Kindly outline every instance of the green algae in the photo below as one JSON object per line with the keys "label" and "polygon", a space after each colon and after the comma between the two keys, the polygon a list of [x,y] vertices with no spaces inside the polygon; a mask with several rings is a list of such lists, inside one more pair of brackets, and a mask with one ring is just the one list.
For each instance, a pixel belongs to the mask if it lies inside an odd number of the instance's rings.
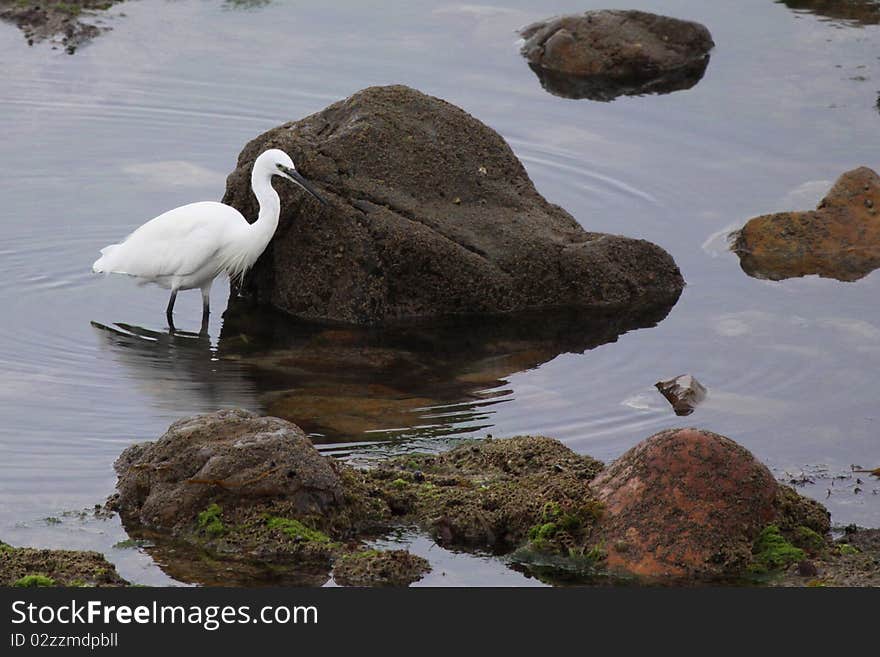
{"label": "green algae", "polygon": [[16,587],[28,588],[41,587],[52,587],[56,585],[55,580],[42,574],[29,574],[31,575],[26,575],[14,582],[13,586]]}
{"label": "green algae", "polygon": [[323,543],[330,543],[331,539],[327,534],[307,526],[298,520],[278,517],[270,517],[267,521],[267,527],[272,530],[276,530],[280,531],[289,537],[299,541]]}
{"label": "green algae", "polygon": [[761,532],[753,546],[753,560],[748,569],[754,573],[766,573],[782,569],[805,558],[804,550],[793,545],[781,532],[777,525],[768,525]]}
{"label": "green algae", "polygon": [[801,548],[811,554],[816,554],[824,549],[826,542],[823,536],[806,526],[797,526],[793,533],[792,542],[796,547]]}
{"label": "green algae", "polygon": [[837,550],[840,555],[852,555],[859,554],[860,550],[854,546],[847,543],[841,543],[837,545]]}
{"label": "green algae", "polygon": [[226,532],[226,528],[221,519],[222,509],[218,504],[214,503],[198,514],[197,521],[198,527],[210,536],[215,537],[221,536]]}

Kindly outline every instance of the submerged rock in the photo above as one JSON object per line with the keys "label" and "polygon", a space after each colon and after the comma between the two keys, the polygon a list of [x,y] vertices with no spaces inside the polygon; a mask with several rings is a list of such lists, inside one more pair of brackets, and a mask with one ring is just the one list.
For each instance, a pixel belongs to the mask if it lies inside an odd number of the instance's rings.
{"label": "submerged rock", "polygon": [[720,577],[745,573],[753,560],[753,547],[764,529],[772,525],[787,533],[803,526],[824,538],[829,529],[829,514],[818,504],[779,484],[767,468],[756,460],[747,450],[728,438],[699,429],[678,429],[658,433],[629,450],[595,479],[592,485],[597,498],[604,504],[605,514],[596,536],[604,543],[607,568],[647,577]]}
{"label": "submerged rock", "polygon": [[880,266],[880,176],[870,168],[860,167],[841,175],[815,211],[784,212],[752,218],[734,237],[733,249],[739,257],[742,269],[752,277],[779,280],[813,274],[843,281],[856,281]]}
{"label": "submerged rock", "polygon": [[692,414],[698,404],[705,399],[707,392],[705,387],[691,375],[683,374],[669,380],[656,382],[655,386],[670,403],[677,416],[686,416]]}
{"label": "submerged rock", "polygon": [[346,554],[336,561],[333,572],[335,582],[344,586],[406,586],[420,579],[432,569],[426,559],[402,550],[380,551],[376,549]]}
{"label": "submerged rock", "polygon": [[106,10],[122,0],[67,0],[63,2],[58,0],[0,0],[0,20],[13,23],[22,30],[29,44],[49,39],[59,42],[69,54],[73,54],[77,48],[100,34],[103,28],[83,20],[84,15],[92,15],[99,11]]}
{"label": "submerged rock", "polygon": [[597,10],[575,15],[559,16],[527,26],[520,33],[525,40],[521,52],[548,91],[559,96],[607,101],[622,95],[671,92],[692,87],[702,78],[709,61],[709,52],[715,45],[706,27],[696,23],[634,10]]}
{"label": "submerged rock", "polygon": [[292,186],[279,186],[283,211],[277,233],[244,282],[244,292],[295,316],[366,324],[405,318],[455,314],[500,313],[564,306],[633,309],[675,301],[684,283],[672,258],[663,249],[646,241],[584,231],[569,213],[541,198],[518,159],[500,135],[456,106],[404,86],[371,87],[300,121],[284,124],[252,140],[239,155],[237,168],[229,176],[224,200],[249,217],[256,217],[257,206],[250,188],[250,170],[256,156],[268,147],[281,148],[291,155],[300,171],[322,191],[330,206],[321,206]]}
{"label": "submerged rock", "polygon": [[90,551],[54,550],[23,547],[17,548],[0,542],[0,586],[10,587],[79,586],[125,586],[129,583],[117,574],[114,566],[99,553]]}

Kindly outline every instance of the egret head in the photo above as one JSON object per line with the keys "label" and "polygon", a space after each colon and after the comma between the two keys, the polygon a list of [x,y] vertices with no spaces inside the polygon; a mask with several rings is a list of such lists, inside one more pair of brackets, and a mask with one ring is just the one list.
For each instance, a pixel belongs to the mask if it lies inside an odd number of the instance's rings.
{"label": "egret head", "polygon": [[327,206],[327,201],[319,195],[315,189],[303,178],[296,169],[292,160],[288,154],[281,150],[277,149],[271,149],[262,153],[257,159],[254,166],[256,171],[258,167],[265,166],[267,171],[270,176],[280,176],[293,182],[301,187],[323,204]]}

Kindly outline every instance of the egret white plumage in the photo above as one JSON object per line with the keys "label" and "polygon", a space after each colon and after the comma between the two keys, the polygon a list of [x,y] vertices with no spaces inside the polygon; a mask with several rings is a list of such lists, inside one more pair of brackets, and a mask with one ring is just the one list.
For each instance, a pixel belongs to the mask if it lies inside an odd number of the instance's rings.
{"label": "egret white plumage", "polygon": [[93,265],[93,272],[123,274],[139,278],[144,283],[154,283],[172,291],[166,310],[169,327],[174,330],[173,309],[178,291],[199,288],[203,299],[202,332],[206,330],[210,307],[210,289],[215,278],[225,271],[231,279],[242,276],[256,261],[268,245],[277,227],[280,214],[280,198],[270,183],[273,176],[280,176],[294,182],[323,203],[327,203],[297,171],[290,157],[281,150],[271,149],[262,153],[254,162],[250,184],[260,206],[257,221],[250,224],[238,210],[219,202],[201,202],[184,205],[164,213],[143,224],[120,243],[101,248],[101,256]]}

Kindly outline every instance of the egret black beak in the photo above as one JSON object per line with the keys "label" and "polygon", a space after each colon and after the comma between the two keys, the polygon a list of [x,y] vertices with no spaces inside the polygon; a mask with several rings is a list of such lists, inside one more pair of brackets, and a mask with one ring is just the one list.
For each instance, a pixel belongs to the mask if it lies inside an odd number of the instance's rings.
{"label": "egret black beak", "polygon": [[279,165],[279,169],[294,182],[300,186],[324,205],[328,205],[327,201],[317,193],[317,192],[295,169],[286,167],[282,165]]}

